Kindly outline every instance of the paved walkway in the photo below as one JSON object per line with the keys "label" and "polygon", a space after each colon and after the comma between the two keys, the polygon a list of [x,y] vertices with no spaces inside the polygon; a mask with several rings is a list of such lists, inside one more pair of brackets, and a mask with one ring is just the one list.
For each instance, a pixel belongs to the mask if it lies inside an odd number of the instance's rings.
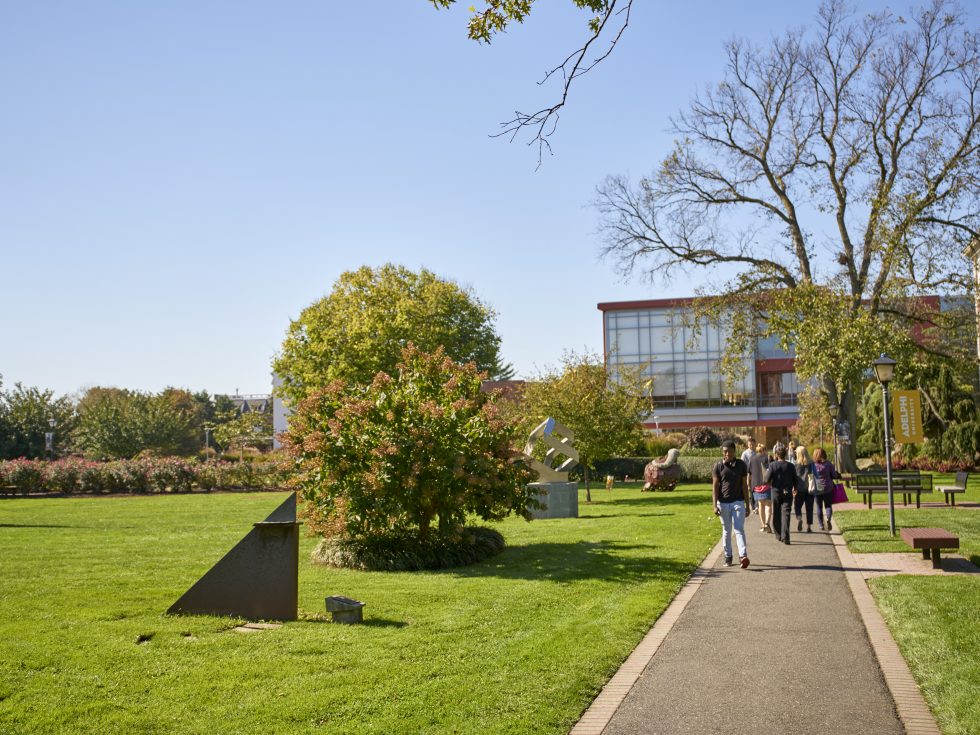
{"label": "paved walkway", "polygon": [[794,533],[790,547],[779,543],[773,535],[759,533],[757,515],[747,518],[750,569],[724,568],[716,548],[712,569],[696,578],[686,606],[678,606],[669,632],[653,648],[656,654],[635,671],[633,687],[618,684],[624,696],[607,724],[585,716],[573,732],[601,732],[605,735],[640,735],[693,733],[866,734],[884,735],[904,732],[830,536],[823,533]]}

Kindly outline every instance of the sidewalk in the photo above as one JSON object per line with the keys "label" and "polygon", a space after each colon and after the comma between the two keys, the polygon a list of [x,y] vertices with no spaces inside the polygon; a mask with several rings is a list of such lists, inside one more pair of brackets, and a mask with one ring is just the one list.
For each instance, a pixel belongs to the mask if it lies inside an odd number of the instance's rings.
{"label": "sidewalk", "polygon": [[904,732],[830,537],[824,533],[796,533],[794,520],[791,546],[784,546],[772,535],[759,533],[757,515],[746,520],[750,568],[722,568],[720,556],[677,619],[643,672],[602,731],[604,735],[638,735],[700,733],[888,734]]}

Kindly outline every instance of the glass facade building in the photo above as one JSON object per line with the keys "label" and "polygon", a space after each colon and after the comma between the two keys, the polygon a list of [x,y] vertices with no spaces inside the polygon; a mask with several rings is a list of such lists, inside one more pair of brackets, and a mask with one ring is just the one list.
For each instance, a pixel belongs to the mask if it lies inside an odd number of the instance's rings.
{"label": "glass facade building", "polygon": [[726,348],[727,336],[717,325],[703,325],[695,331],[690,324],[692,298],[654,301],[602,303],[597,306],[603,313],[604,349],[609,370],[615,375],[621,366],[640,369],[649,386],[654,407],[647,423],[650,428],[684,428],[696,425],[786,427],[798,420],[797,395],[801,389],[796,379],[792,352],[783,351],[775,339],[760,341],[745,362],[745,376],[733,383],[723,377],[719,362]]}

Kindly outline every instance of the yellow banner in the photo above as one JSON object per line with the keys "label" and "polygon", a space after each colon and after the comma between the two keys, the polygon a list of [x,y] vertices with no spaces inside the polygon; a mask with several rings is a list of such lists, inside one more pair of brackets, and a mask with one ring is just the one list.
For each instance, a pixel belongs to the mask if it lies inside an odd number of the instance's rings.
{"label": "yellow banner", "polygon": [[899,443],[919,443],[924,441],[921,414],[920,396],[918,391],[909,391],[897,390],[892,392],[894,440]]}

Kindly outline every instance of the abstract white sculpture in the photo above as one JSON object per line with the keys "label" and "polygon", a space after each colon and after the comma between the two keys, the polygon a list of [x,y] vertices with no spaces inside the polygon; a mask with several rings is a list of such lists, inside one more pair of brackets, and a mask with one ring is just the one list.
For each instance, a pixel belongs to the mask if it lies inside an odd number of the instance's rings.
{"label": "abstract white sculpture", "polygon": [[[524,451],[531,467],[539,473],[539,482],[568,482],[568,473],[579,461],[579,454],[572,444],[574,433],[553,419],[549,417],[535,428],[530,435]],[[538,440],[548,447],[544,462],[539,461],[533,457],[533,452]],[[564,461],[555,468],[555,464],[559,457],[565,457]]]}

